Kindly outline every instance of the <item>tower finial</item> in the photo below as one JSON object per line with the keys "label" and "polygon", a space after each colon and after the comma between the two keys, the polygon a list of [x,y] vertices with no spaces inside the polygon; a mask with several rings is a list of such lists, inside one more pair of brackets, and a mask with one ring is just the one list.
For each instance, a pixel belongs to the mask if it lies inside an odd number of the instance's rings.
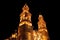
{"label": "tower finial", "polygon": [[29,8],[27,4],[25,4],[22,9],[23,10],[27,10],[28,12]]}

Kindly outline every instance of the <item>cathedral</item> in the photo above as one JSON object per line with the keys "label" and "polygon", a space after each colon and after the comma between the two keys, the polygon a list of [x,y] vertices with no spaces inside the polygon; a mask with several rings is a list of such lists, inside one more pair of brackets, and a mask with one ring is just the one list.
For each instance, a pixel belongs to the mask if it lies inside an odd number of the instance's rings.
{"label": "cathedral", "polygon": [[4,40],[50,40],[49,37],[46,25],[46,21],[45,23],[43,16],[41,15],[38,16],[38,23],[37,21],[38,26],[38,30],[33,30],[33,27],[31,19],[32,14],[29,12],[29,8],[27,4],[25,4],[22,9],[22,12],[20,14],[20,20],[17,32],[13,34],[9,37],[6,39]]}

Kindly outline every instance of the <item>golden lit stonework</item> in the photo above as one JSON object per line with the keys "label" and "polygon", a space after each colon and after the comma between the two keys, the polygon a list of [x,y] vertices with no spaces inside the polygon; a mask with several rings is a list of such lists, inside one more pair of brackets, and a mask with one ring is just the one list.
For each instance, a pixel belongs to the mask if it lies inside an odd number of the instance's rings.
{"label": "golden lit stonework", "polygon": [[28,8],[27,4],[25,4],[22,9],[22,11],[20,15],[20,20],[17,32],[11,35],[9,38],[5,39],[6,40],[49,40],[49,37],[46,25],[46,21],[45,23],[43,16],[41,15],[39,15],[38,20],[39,20],[38,23],[38,30],[33,30],[32,22],[31,21],[31,17],[32,15],[29,11],[29,6]]}

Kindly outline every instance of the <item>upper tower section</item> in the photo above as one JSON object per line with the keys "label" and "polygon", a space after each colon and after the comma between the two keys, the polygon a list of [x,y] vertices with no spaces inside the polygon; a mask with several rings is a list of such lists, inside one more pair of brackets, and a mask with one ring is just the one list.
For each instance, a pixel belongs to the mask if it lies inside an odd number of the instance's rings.
{"label": "upper tower section", "polygon": [[22,13],[20,15],[20,22],[24,21],[28,21],[31,22],[31,13],[29,12],[29,8],[27,4],[25,4],[22,9]]}
{"label": "upper tower section", "polygon": [[20,22],[19,26],[21,26],[25,24],[31,26],[32,26],[31,19],[31,13],[29,12],[29,8],[27,4],[25,4],[22,9],[22,11],[20,15]]}
{"label": "upper tower section", "polygon": [[39,20],[38,23],[38,30],[46,28],[46,24],[42,15],[39,15],[38,20]]}

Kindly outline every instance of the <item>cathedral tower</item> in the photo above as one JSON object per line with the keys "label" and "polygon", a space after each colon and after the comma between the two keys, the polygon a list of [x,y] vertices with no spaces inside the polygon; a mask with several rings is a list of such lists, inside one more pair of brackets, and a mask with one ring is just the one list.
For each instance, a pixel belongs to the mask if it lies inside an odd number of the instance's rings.
{"label": "cathedral tower", "polygon": [[38,31],[40,38],[40,40],[49,40],[48,31],[47,32],[46,21],[45,23],[44,19],[42,15],[39,15],[38,20],[39,20],[38,23]]}
{"label": "cathedral tower", "polygon": [[[22,13],[20,15],[20,21],[18,29],[18,40],[32,40],[32,37],[31,39],[33,29],[31,21],[31,13],[29,12],[29,8],[26,3],[22,9]],[[30,35],[30,36],[29,37],[29,35]]]}

